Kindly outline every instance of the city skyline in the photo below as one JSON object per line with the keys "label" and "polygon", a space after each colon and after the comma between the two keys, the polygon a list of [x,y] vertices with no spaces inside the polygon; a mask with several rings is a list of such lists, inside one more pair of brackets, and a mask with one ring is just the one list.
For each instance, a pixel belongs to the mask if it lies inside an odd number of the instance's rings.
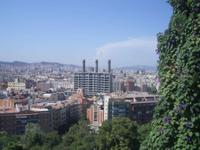
{"label": "city skyline", "polygon": [[106,1],[96,2],[87,0],[85,1],[61,1],[57,2],[49,1],[25,1],[14,1],[11,3],[4,1],[0,2],[0,20],[1,24],[0,31],[0,50],[1,54],[0,59],[2,61],[13,61],[36,62],[45,61],[79,65],[83,58],[87,59],[87,64],[93,64],[95,59],[99,59],[101,66],[106,66],[107,59],[111,59],[114,67],[141,65],[146,65],[155,66],[158,58],[155,51],[156,47],[156,33],[164,31],[168,25],[169,20],[172,13],[171,7],[167,5],[165,1],[155,0],[157,1],[150,2],[146,0],[138,1],[131,1],[129,0],[122,3],[119,1]]}

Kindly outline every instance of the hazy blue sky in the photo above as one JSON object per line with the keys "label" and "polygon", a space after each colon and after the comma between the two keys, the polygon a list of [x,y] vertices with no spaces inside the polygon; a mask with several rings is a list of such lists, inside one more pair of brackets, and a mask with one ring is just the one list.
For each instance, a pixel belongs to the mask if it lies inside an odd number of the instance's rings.
{"label": "hazy blue sky", "polygon": [[103,66],[107,63],[107,59],[112,59],[112,63],[114,67],[120,66],[143,65],[155,65],[156,63],[157,57],[155,53],[156,45],[156,35],[158,32],[162,32],[167,28],[172,11],[172,10],[166,0],[0,0],[0,60],[3,61],[15,61],[13,60],[32,62],[47,61],[59,62],[69,64],[81,64],[81,60],[85,58],[88,64],[94,62],[95,58],[99,58],[100,65]]}

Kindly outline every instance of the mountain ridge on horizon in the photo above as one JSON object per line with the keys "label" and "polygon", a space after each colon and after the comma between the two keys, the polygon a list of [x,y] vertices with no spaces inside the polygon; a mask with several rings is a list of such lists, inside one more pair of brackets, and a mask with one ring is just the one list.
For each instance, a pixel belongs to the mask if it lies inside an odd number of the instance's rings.
{"label": "mountain ridge on horizon", "polygon": [[[67,64],[56,62],[43,61],[37,62],[32,62],[16,61],[0,61],[0,66],[1,64],[8,65],[23,65],[21,66],[27,65],[25,66],[30,65],[52,65],[65,66],[69,66],[77,68],[81,68],[83,66],[79,65],[71,64]],[[130,66],[114,67],[112,68],[115,70],[147,70],[156,71],[156,66],[144,65],[130,65]],[[92,67],[93,66],[88,66],[88,68]]]}

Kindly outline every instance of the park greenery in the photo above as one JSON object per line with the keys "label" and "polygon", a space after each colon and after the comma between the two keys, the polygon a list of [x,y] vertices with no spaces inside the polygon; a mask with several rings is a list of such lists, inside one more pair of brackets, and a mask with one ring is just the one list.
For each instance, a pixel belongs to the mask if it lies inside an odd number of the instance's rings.
{"label": "park greenery", "polygon": [[159,77],[161,85],[159,90],[160,100],[155,110],[152,123],[141,125],[135,123],[127,118],[115,118],[109,121],[105,121],[98,131],[94,132],[88,125],[87,121],[83,120],[74,125],[65,133],[61,135],[56,132],[45,133],[41,131],[38,125],[32,124],[28,124],[24,135],[9,135],[5,132],[0,132],[0,149],[7,150],[91,150],[129,150],[148,149],[153,150],[157,149],[161,150],[168,149],[183,149],[194,150],[199,149],[200,145],[200,78],[200,0],[169,0],[170,5],[173,7],[173,15],[169,24],[169,28],[163,33],[158,34],[158,45],[157,52],[159,56],[159,63],[158,67]]}
{"label": "park greenery", "polygon": [[8,134],[5,132],[0,132],[0,149],[7,150],[55,150],[109,150],[138,150],[141,144],[145,139],[149,132],[150,124],[138,125],[129,119],[127,118],[115,118],[111,121],[105,121],[100,129],[96,132],[90,129],[86,120],[82,120],[75,124],[64,134],[60,135],[56,132],[44,133],[37,124],[28,124],[25,131],[24,135],[18,135],[13,136]]}

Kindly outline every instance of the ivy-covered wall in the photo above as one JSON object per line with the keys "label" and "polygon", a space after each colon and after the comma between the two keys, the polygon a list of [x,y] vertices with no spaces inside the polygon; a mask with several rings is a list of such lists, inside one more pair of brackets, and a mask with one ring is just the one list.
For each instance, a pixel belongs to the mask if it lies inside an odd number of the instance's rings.
{"label": "ivy-covered wall", "polygon": [[191,150],[200,148],[200,0],[169,0],[170,5],[173,7],[173,15],[169,24],[169,28],[163,33],[158,34],[158,41],[157,52],[159,56],[159,63],[158,68],[161,85],[160,90],[160,101],[155,111],[154,118],[150,135],[147,140],[147,147],[144,146],[143,149],[161,150],[166,149],[186,149]]}

